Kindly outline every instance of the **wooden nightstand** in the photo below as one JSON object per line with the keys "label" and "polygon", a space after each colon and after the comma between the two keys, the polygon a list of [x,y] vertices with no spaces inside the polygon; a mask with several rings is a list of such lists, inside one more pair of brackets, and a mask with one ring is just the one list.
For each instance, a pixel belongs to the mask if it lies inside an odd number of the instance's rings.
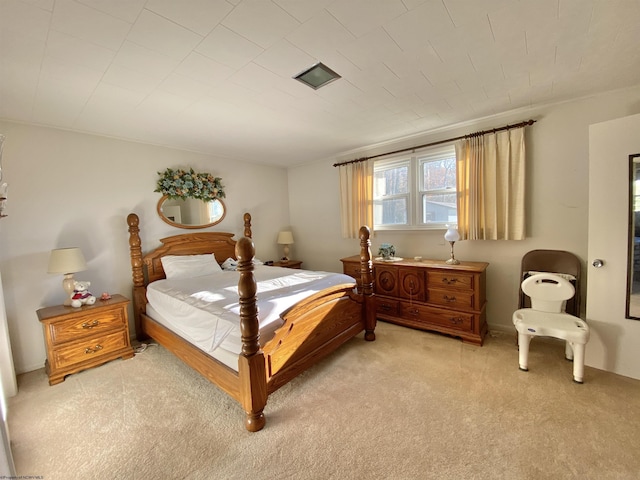
{"label": "wooden nightstand", "polygon": [[123,296],[115,294],[110,300],[104,301],[97,299],[94,305],[75,308],[61,305],[39,309],[37,315],[43,326],[47,353],[45,369],[49,377],[49,384],[53,385],[62,382],[67,375],[97,366],[120,357],[125,359],[134,357],[134,352],[130,344],[127,308],[130,301]]}
{"label": "wooden nightstand", "polygon": [[302,261],[294,260],[291,260],[287,261],[277,261],[273,262],[272,266],[273,266],[296,269],[301,269]]}

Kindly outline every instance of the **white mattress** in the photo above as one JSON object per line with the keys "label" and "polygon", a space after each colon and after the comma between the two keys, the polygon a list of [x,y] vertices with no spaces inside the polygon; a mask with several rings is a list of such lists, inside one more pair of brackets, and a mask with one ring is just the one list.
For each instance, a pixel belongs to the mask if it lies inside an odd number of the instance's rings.
{"label": "white mattress", "polygon": [[[237,371],[237,356],[241,351],[238,293],[239,271],[223,271],[218,273],[186,279],[162,280],[151,283],[147,288],[147,314],[152,318],[200,349]],[[256,265],[254,273],[256,279],[261,343],[267,342],[281,325],[280,313],[304,298],[330,286],[346,283],[354,283],[353,277],[341,274]]]}

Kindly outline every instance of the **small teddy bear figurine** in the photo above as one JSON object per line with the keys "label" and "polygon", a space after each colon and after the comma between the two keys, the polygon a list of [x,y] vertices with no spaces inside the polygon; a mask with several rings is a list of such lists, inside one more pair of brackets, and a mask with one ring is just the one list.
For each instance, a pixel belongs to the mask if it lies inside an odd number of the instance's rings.
{"label": "small teddy bear figurine", "polygon": [[96,301],[96,297],[91,294],[88,290],[90,283],[89,281],[74,281],[74,290],[71,296],[71,306],[75,308],[79,308],[83,305],[93,305]]}

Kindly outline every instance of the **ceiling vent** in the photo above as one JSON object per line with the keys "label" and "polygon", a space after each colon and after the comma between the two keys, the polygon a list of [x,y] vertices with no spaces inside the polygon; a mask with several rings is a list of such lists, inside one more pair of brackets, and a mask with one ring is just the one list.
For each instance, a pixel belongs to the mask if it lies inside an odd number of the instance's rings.
{"label": "ceiling vent", "polygon": [[319,62],[295,76],[293,78],[316,90],[342,77],[323,63]]}

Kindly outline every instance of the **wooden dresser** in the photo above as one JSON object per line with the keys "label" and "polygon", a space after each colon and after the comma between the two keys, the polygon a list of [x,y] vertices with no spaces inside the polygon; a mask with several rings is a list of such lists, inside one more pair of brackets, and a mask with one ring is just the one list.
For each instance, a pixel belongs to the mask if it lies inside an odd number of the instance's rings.
{"label": "wooden dresser", "polygon": [[[466,342],[481,345],[488,330],[486,319],[486,270],[489,263],[479,262],[462,262],[458,265],[447,265],[444,261],[426,260],[404,260],[396,262],[386,262],[374,260],[374,289],[376,296],[377,317],[382,320],[418,329],[436,331],[458,337]],[[359,281],[360,275],[359,255],[341,259],[344,273]]]}
{"label": "wooden dresser", "polygon": [[61,305],[39,309],[37,315],[43,326],[47,356],[45,366],[50,386],[64,381],[65,376],[102,364],[120,357],[124,359],[134,357],[134,352],[130,344],[127,308],[130,300],[120,295],[113,295],[112,299],[105,301],[97,300],[94,305],[75,308]]}

